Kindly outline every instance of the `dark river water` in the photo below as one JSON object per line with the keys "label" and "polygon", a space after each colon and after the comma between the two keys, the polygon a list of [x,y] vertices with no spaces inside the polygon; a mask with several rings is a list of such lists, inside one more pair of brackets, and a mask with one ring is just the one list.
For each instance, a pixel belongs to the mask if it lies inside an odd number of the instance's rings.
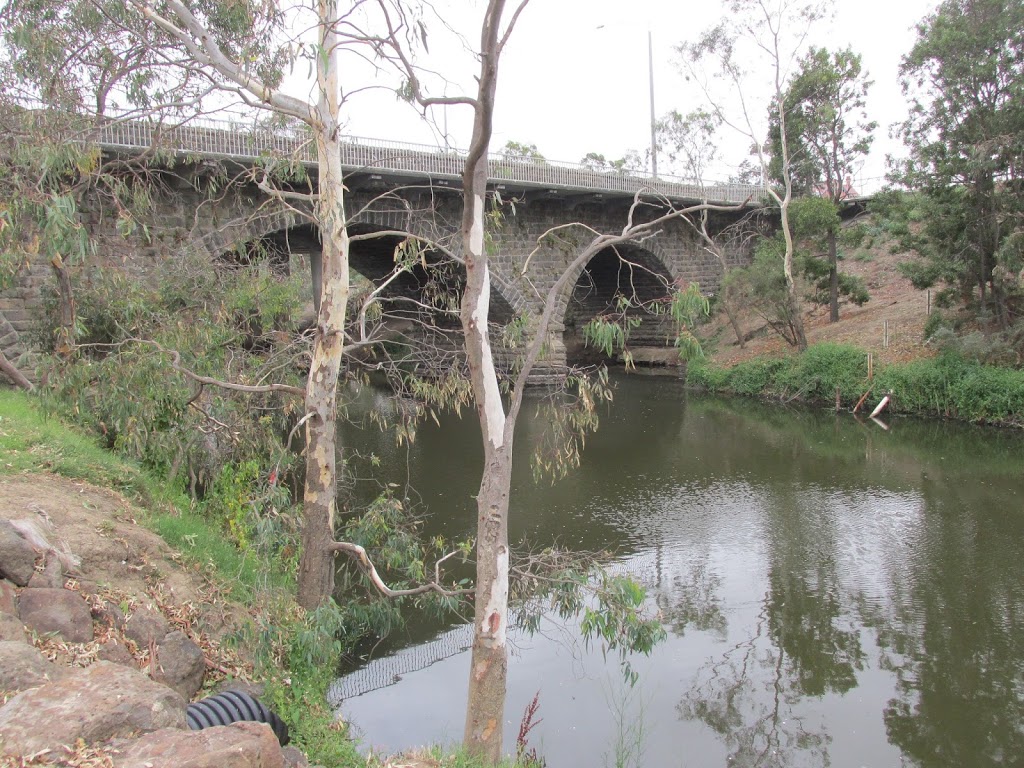
{"label": "dark river water", "polygon": [[[538,634],[513,633],[505,741],[512,752],[522,712],[538,691],[540,720],[529,739],[550,766],[1024,766],[1024,433],[888,418],[889,429],[851,416],[695,396],[669,378],[617,377],[615,399],[586,445],[581,467],[559,483],[534,482],[526,455],[547,419],[524,407],[511,509],[510,539],[617,552],[613,568],[629,572],[645,585],[669,635],[650,656],[631,660],[640,677],[633,688],[624,681],[616,657],[583,647],[573,627],[548,619]],[[462,738],[470,630],[456,621],[443,625],[411,618],[408,633],[378,648],[374,660],[334,683],[331,697],[367,748],[389,751]],[[422,425],[410,450],[369,427],[345,438],[383,459],[383,480],[414,488],[431,530],[455,537],[471,535],[480,468],[478,431],[472,417]]]}

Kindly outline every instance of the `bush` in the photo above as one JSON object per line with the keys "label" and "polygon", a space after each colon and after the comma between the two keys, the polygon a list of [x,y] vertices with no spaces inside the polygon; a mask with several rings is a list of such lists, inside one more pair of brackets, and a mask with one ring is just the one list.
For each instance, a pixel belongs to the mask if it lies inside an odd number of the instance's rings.
{"label": "bush", "polygon": [[786,358],[764,358],[749,361],[737,365],[728,371],[727,380],[727,387],[730,392],[745,396],[757,396],[776,389],[776,379],[779,374],[787,369],[791,364],[790,360]]}
{"label": "bush", "polygon": [[928,317],[925,323],[923,331],[923,336],[925,340],[932,339],[939,330],[951,330],[951,323],[942,312],[937,311],[933,311]]}
{"label": "bush", "polygon": [[[180,356],[180,366],[201,375],[247,383],[272,381],[301,384],[302,371],[266,356],[281,344],[272,330],[284,326],[301,307],[296,283],[273,275],[269,270],[204,269],[186,259],[158,270],[150,286],[121,274],[100,271],[76,280],[79,340],[85,344],[72,359],[55,361],[46,393],[49,407],[95,431],[105,445],[200,498],[228,467],[256,461],[264,478],[278,459],[288,464],[282,441],[299,402],[278,394],[248,395],[199,384],[173,368],[174,353]],[[44,319],[43,328],[57,325]]]}
{"label": "bush", "polygon": [[715,392],[724,390],[729,374],[729,369],[721,368],[710,365],[704,357],[688,362],[686,372],[687,385],[691,387]]}
{"label": "bush", "polygon": [[839,388],[843,402],[855,401],[862,395],[867,383],[867,353],[852,346],[828,343],[811,346],[784,370],[780,370],[777,379],[777,387],[783,392],[800,393],[800,397],[807,400],[834,402],[836,388]]}

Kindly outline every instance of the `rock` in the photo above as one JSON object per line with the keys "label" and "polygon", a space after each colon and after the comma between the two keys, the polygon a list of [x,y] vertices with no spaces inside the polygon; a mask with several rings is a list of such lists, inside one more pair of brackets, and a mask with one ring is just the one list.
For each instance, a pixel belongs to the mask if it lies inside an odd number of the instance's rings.
{"label": "rock", "polygon": [[52,549],[45,552],[43,570],[34,572],[27,585],[30,588],[40,588],[61,589],[64,585],[64,577],[63,570],[58,553]]}
{"label": "rock", "polygon": [[266,687],[265,683],[236,679],[227,679],[220,682],[215,689],[215,693],[218,694],[228,691],[234,691],[243,693],[255,699],[260,699],[266,695]]}
{"label": "rock", "polygon": [[0,613],[4,613],[17,616],[17,596],[14,584],[4,579],[0,579]]}
{"label": "rock", "polygon": [[105,600],[97,606],[92,609],[93,618],[118,631],[123,631],[125,626],[126,620],[124,614],[119,605],[109,600]]}
{"label": "rock", "polygon": [[159,643],[168,633],[170,628],[165,618],[157,611],[146,608],[139,608],[134,610],[125,623],[124,634],[138,644],[140,648],[146,648],[152,643]]}
{"label": "rock", "polygon": [[[151,680],[139,671],[100,660],[88,668],[73,670],[63,679],[20,693],[0,709],[0,755],[27,755],[46,749],[57,749],[63,745],[73,745],[79,737],[89,744],[165,728],[184,728],[186,703],[175,691]],[[177,760],[161,765],[180,765]]]}
{"label": "rock", "polygon": [[115,641],[108,641],[101,646],[98,651],[98,655],[99,659],[126,666],[137,668],[136,660],[130,651],[122,644]]}
{"label": "rock", "polygon": [[28,641],[28,633],[20,619],[9,613],[0,612],[0,641],[15,641],[23,643]]}
{"label": "rock", "polygon": [[205,657],[200,647],[181,631],[175,631],[166,635],[157,648],[156,658],[158,671],[152,677],[177,691],[184,699],[189,700],[198,692],[202,685],[206,670]]}
{"label": "rock", "polygon": [[24,642],[16,641],[0,641],[0,690],[15,692],[37,687],[52,681],[66,677],[68,669],[49,661],[34,647]]}
{"label": "rock", "polygon": [[271,728],[263,723],[240,722],[196,731],[161,730],[146,735],[123,747],[114,761],[115,768],[151,768],[157,766],[174,766],[178,768],[284,768],[285,764],[281,748]]}
{"label": "rock", "polygon": [[35,551],[32,546],[17,530],[9,521],[0,519],[0,577],[5,577],[18,586],[26,586],[34,573],[35,559]]}
{"label": "rock", "polygon": [[30,629],[42,634],[55,633],[65,641],[77,643],[91,642],[94,637],[91,612],[87,603],[77,592],[63,589],[25,589],[19,597],[18,610],[22,622]]}
{"label": "rock", "polygon": [[282,752],[285,764],[289,768],[309,768],[309,761],[305,754],[300,750],[293,746],[282,747]]}

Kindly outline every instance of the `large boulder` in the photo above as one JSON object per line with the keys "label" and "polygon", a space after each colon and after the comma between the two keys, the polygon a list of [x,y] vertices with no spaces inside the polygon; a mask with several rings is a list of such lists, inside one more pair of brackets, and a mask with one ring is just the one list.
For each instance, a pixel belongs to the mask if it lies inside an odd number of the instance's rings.
{"label": "large boulder", "polygon": [[49,682],[61,679],[67,676],[68,671],[65,667],[55,664],[47,659],[34,647],[24,642],[16,641],[0,641],[0,691],[17,692],[43,685]]}
{"label": "large boulder", "polygon": [[8,579],[18,586],[23,586],[27,585],[34,572],[35,560],[35,551],[32,545],[9,521],[0,519],[0,576]]}
{"label": "large boulder", "polygon": [[152,675],[153,679],[163,683],[177,691],[184,699],[189,700],[199,691],[203,683],[206,669],[205,657],[200,647],[181,631],[175,631],[166,635],[156,649],[157,671]]}
{"label": "large boulder", "polygon": [[93,618],[98,621],[116,630],[123,632],[126,622],[125,616],[119,605],[109,600],[100,600],[93,604]]}
{"label": "large boulder", "polygon": [[38,589],[25,589],[19,597],[18,610],[22,622],[29,628],[41,634],[54,633],[67,642],[78,643],[91,642],[94,638],[91,612],[88,604],[82,596],[72,590],[42,588]]}
{"label": "large boulder", "polygon": [[227,726],[221,726],[196,731],[161,730],[145,735],[120,749],[114,761],[115,768],[151,768],[155,766],[174,766],[178,768],[285,768],[282,750],[271,728],[267,724],[251,722],[238,722]]}
{"label": "large boulder", "polygon": [[[79,738],[90,744],[166,728],[184,728],[186,724],[186,702],[178,693],[135,670],[108,662],[100,661],[87,668],[73,671],[62,679],[18,694],[0,709],[0,755],[26,755],[75,743]],[[163,765],[180,764],[174,761]]]}
{"label": "large boulder", "polygon": [[56,550],[50,549],[43,555],[43,569],[34,573],[27,584],[28,588],[47,588],[58,589],[64,587],[64,573],[59,554]]}
{"label": "large boulder", "polygon": [[97,655],[99,659],[127,666],[137,667],[136,659],[124,644],[119,642],[115,639],[111,639],[101,645],[98,650]]}

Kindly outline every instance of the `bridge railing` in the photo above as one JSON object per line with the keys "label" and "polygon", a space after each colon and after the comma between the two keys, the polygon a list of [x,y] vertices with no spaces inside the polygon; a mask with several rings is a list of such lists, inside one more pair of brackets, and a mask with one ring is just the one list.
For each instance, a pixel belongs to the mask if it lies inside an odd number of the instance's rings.
{"label": "bridge railing", "polygon": [[[316,149],[312,139],[301,130],[276,131],[231,122],[205,118],[190,120],[180,125],[169,125],[151,121],[126,119],[109,122],[98,128],[98,143],[109,148],[147,148],[153,146],[201,155],[247,160],[283,155],[308,165],[316,163]],[[498,185],[503,181],[560,191],[567,189],[598,193],[636,193],[643,190],[673,198],[735,204],[760,200],[764,192],[759,185],[710,183],[669,176],[654,177],[640,172],[607,172],[574,163],[512,159],[499,153],[491,153],[488,160],[490,180]],[[440,150],[436,147],[352,136],[343,138],[342,163],[347,170],[378,171],[452,179],[461,178],[466,152],[456,149]]]}

